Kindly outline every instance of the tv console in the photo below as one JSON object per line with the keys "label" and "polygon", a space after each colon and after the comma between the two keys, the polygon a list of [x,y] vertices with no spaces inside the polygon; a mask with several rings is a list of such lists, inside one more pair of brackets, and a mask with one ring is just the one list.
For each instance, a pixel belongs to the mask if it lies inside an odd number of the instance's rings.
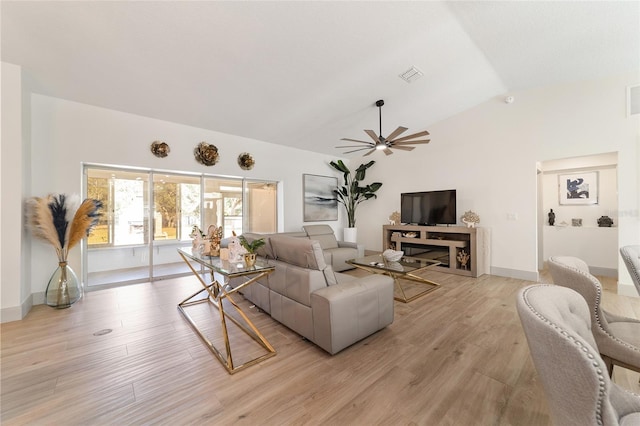
{"label": "tv console", "polygon": [[[420,257],[438,260],[442,263],[434,270],[472,277],[478,277],[490,271],[489,251],[489,230],[485,228],[470,228],[459,226],[431,226],[409,225],[383,225],[383,250],[389,248],[396,250],[403,250],[407,256]],[[463,258],[465,254],[469,256],[466,265]]]}

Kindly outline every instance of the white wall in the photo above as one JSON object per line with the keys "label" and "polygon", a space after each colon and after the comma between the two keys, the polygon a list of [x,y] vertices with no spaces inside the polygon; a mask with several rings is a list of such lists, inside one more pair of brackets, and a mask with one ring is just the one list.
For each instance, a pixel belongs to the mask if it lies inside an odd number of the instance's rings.
{"label": "white wall", "polygon": [[23,167],[23,141],[28,135],[28,118],[23,118],[23,108],[28,108],[28,101],[23,99],[24,91],[21,68],[13,64],[1,63],[1,91],[2,95],[1,108],[0,171],[0,192],[1,196],[0,229],[0,321],[5,322],[22,318],[31,307],[31,296],[30,287],[25,278],[23,256],[30,246],[23,243],[24,228],[22,208],[24,176]]}
{"label": "white wall", "polygon": [[[638,83],[638,75],[628,75],[601,80],[568,84],[510,93],[515,99],[514,103],[506,104],[502,96],[429,127],[432,143],[418,146],[412,153],[397,152],[389,157],[373,156],[377,161],[368,177],[384,182],[378,199],[364,204],[358,214],[358,227],[367,231],[358,233],[368,248],[382,248],[381,226],[387,222],[390,213],[399,209],[400,192],[456,188],[458,192],[458,216],[470,209],[480,214],[481,225],[491,228],[492,273],[502,275],[533,279],[537,277],[537,162],[555,159],[612,152],[618,152],[618,187],[619,191],[618,238],[620,245],[640,243],[639,195],[640,187],[638,172],[640,161],[639,137],[640,116],[626,117],[626,86]],[[621,274],[621,288],[633,288],[629,277]]]}
{"label": "white wall", "polygon": [[[32,178],[31,194],[39,196],[51,192],[80,193],[82,163],[93,163],[210,174],[281,181],[285,199],[280,203],[283,211],[279,213],[283,220],[283,231],[300,230],[303,224],[302,207],[302,174],[307,173],[322,175],[336,175],[327,163],[335,158],[240,137],[96,107],[45,96],[33,94],[32,99],[32,135],[33,155],[30,167]],[[49,246],[36,242],[31,259],[34,293],[43,291],[56,263],[54,254]],[[216,145],[220,153],[220,160],[216,165],[208,167],[196,162],[192,151],[201,140]],[[167,158],[157,158],[150,151],[150,144],[156,140],[161,140],[170,144],[171,152]],[[243,152],[250,152],[257,163],[251,171],[244,171],[237,165],[237,156]],[[81,277],[80,252],[76,250],[70,255],[70,264]],[[341,222],[325,222],[341,233]]]}

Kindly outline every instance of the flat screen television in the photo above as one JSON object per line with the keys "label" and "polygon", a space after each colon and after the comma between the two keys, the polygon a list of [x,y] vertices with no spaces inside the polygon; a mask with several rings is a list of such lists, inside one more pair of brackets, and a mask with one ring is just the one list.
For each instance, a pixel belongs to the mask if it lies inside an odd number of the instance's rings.
{"label": "flat screen television", "polygon": [[432,191],[405,193],[401,193],[401,223],[424,225],[454,225],[457,223],[456,200],[456,190],[441,190],[439,191]]}

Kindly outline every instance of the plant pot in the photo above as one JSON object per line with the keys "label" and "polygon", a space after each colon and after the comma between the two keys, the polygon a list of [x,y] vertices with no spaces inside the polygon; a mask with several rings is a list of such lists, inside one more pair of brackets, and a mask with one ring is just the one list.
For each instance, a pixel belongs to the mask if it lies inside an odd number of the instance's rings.
{"label": "plant pot", "polygon": [[256,261],[256,254],[254,253],[245,253],[244,256],[244,262],[247,268],[253,267],[255,265]]}
{"label": "plant pot", "polygon": [[343,240],[346,242],[357,243],[357,228],[355,227],[352,227],[348,228],[344,228],[344,235]]}

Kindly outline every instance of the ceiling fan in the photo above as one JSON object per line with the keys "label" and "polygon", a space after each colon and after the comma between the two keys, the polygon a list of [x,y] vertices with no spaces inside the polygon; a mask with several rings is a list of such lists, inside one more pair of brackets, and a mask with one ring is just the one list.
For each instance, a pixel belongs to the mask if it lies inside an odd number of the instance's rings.
{"label": "ceiling fan", "polygon": [[387,156],[393,153],[391,149],[398,149],[408,151],[412,150],[416,147],[410,145],[430,143],[430,139],[416,139],[429,135],[429,131],[423,131],[403,137],[398,137],[403,133],[408,130],[408,128],[400,126],[386,138],[382,136],[382,125],[381,108],[384,104],[384,100],[378,100],[375,104],[379,109],[380,132],[379,136],[372,130],[364,130],[374,142],[345,138],[340,140],[364,144],[366,145],[335,146],[338,148],[357,148],[344,153],[347,154],[364,150],[369,150],[363,156],[369,155],[378,150],[382,150]]}

